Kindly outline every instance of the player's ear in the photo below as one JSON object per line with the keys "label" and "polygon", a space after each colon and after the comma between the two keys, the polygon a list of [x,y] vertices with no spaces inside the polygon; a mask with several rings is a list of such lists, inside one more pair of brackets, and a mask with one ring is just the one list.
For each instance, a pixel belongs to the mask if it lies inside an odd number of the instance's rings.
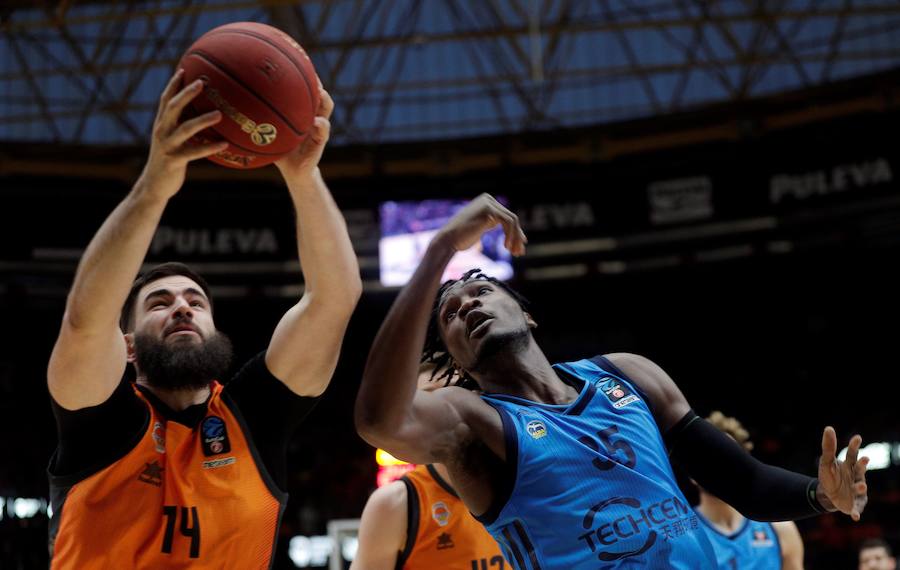
{"label": "player's ear", "polygon": [[136,362],[136,355],[134,343],[134,333],[124,333],[123,336],[126,343],[127,358],[127,362],[132,363]]}
{"label": "player's ear", "polygon": [[526,311],[524,314],[526,322],[526,323],[530,329],[534,329],[538,327],[537,323],[530,314]]}

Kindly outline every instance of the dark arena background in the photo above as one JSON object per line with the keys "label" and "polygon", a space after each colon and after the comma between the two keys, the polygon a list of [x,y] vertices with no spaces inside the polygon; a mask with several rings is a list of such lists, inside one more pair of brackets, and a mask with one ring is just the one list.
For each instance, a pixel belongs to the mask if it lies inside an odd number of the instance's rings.
{"label": "dark arena background", "polygon": [[[141,172],[159,94],[186,47],[206,30],[231,21],[263,21],[288,32],[306,48],[336,104],[332,136],[321,169],[348,223],[366,287],[347,334],[335,379],[290,446],[290,500],[281,531],[275,568],[344,568],[353,550],[353,526],[376,483],[375,453],[354,433],[352,409],[368,347],[398,289],[381,283],[379,210],[384,202],[471,198],[484,191],[502,197],[518,213],[529,237],[528,254],[514,261],[512,284],[530,298],[539,327],[535,334],[552,361],[623,350],[646,355],[668,370],[701,415],[720,408],[749,427],[759,459],[814,475],[823,426],[835,425],[841,449],[859,432],[871,458],[869,504],[859,524],[836,514],[800,521],[808,569],[855,569],[857,546],[867,537],[882,537],[900,549],[900,424],[897,362],[900,315],[900,4],[873,0],[529,0],[139,1],[38,0],[0,2],[0,533],[0,568],[12,570],[47,567],[47,463],[57,438],[46,386],[46,366],[78,260],[92,235]],[[302,292],[289,198],[274,167],[238,172],[205,162],[191,165],[188,180],[163,217],[147,261],[181,260],[193,265],[212,283],[218,326],[233,338],[239,362],[265,347],[275,322]],[[347,536],[328,532],[332,521],[351,521]]]}

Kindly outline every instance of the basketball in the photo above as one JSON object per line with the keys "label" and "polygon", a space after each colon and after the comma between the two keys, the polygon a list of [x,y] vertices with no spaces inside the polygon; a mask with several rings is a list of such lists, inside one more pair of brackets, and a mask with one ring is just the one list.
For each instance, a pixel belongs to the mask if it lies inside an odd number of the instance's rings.
{"label": "basketball", "polygon": [[218,27],[201,36],[185,53],[178,65],[185,70],[184,86],[199,78],[205,82],[204,90],[186,109],[184,119],[218,109],[224,115],[219,123],[195,136],[192,142],[199,143],[227,140],[229,147],[209,158],[215,163],[237,169],[257,168],[274,162],[298,146],[311,130],[320,99],[318,81],[313,64],[303,48],[291,37],[277,28],[260,23],[238,22]]}

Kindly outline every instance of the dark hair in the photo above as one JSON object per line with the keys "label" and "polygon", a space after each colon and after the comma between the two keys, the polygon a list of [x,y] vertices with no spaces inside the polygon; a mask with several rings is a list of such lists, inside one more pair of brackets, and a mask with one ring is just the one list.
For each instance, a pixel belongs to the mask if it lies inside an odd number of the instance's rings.
{"label": "dark hair", "polygon": [[888,556],[893,556],[891,547],[890,547],[889,543],[882,538],[868,538],[862,542],[859,548],[859,552],[862,552],[864,550],[878,548],[884,548]]}
{"label": "dark hair", "polygon": [[133,283],[120,315],[120,327],[123,332],[130,332],[134,325],[134,308],[138,293],[147,284],[162,278],[173,276],[183,276],[189,278],[198,284],[209,301],[212,310],[212,299],[209,286],[205,279],[185,264],[177,262],[168,262],[156,266],[139,276]]}
{"label": "dark hair", "polygon": [[464,371],[457,368],[441,336],[438,321],[438,314],[442,297],[447,290],[457,284],[472,281],[487,281],[499,287],[511,296],[519,305],[526,312],[529,304],[526,298],[502,281],[482,273],[480,267],[465,272],[460,279],[445,281],[440,287],[435,298],[430,319],[428,325],[423,353],[420,360],[421,363],[429,363],[434,365],[431,375],[431,380],[444,380],[446,386],[452,382],[456,385],[469,389],[478,388],[477,382]]}

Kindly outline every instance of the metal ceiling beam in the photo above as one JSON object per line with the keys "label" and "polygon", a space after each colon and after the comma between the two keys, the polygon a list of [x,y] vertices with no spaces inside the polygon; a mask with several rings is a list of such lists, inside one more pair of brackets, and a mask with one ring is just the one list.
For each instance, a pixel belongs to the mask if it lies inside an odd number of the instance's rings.
{"label": "metal ceiling beam", "polygon": [[[471,95],[460,91],[432,96],[404,96],[392,95],[395,101],[407,104],[425,103],[444,98],[458,99],[468,97],[478,97],[477,91],[483,89],[484,85],[493,81],[500,85],[513,77],[489,75],[451,79],[438,81],[373,84],[365,87],[369,93],[380,91],[386,93],[394,90],[443,87],[461,89],[470,88],[474,91]],[[609,66],[553,71],[548,79],[561,79],[590,82],[596,82],[630,78],[635,70],[630,66]],[[671,64],[649,65],[641,66],[640,72],[649,75],[664,73],[682,72],[707,67],[711,68],[738,64],[737,59]],[[853,60],[892,59],[900,58],[900,48],[889,50],[846,52],[841,54],[840,59]],[[17,114],[0,117],[0,124],[9,124],[33,122],[42,118],[41,114],[27,115]],[[130,102],[124,109],[138,111],[151,111],[156,109],[157,101]],[[751,63],[770,64],[784,61],[776,55],[759,54]],[[800,62],[818,62],[825,61],[829,54],[811,54],[798,56]],[[54,117],[61,118],[77,117],[81,110],[76,110],[54,112]],[[380,105],[380,99],[370,97],[369,102]],[[345,95],[344,91],[334,90],[334,95],[338,97]]]}

